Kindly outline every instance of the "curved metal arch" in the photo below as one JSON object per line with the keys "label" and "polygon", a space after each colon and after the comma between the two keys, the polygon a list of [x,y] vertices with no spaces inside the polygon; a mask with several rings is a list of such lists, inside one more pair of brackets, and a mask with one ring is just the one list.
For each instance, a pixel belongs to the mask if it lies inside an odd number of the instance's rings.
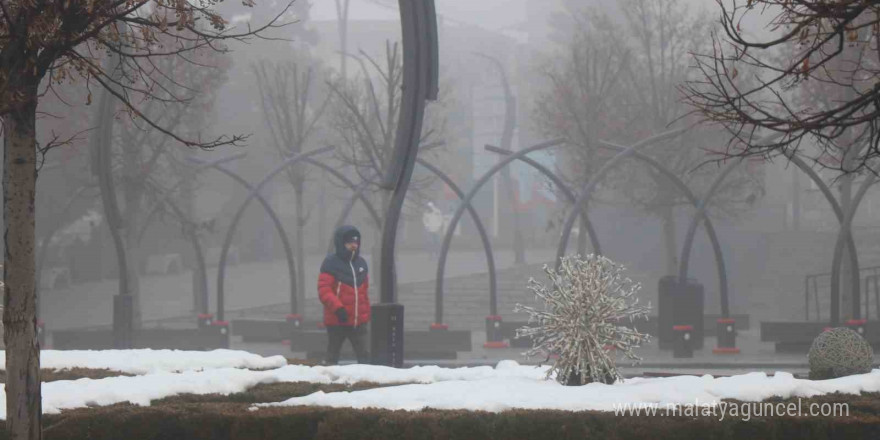
{"label": "curved metal arch", "polygon": [[[478,214],[472,205],[468,205],[468,211],[474,222],[480,236],[486,254],[490,285],[490,313],[494,315],[497,310],[497,280],[494,256],[489,238],[484,226]],[[416,158],[416,163],[424,167],[429,171],[436,175],[447,184],[450,188],[460,199],[464,199],[464,194],[455,182],[446,174],[431,164],[420,158]],[[360,185],[357,192],[350,197],[339,217],[336,223],[337,228],[347,218],[355,202],[366,190],[371,182],[365,182]],[[442,323],[442,300],[435,299],[435,323]]]}
{"label": "curved metal arch", "polygon": [[[357,195],[360,187],[354,184],[351,180],[338,170],[328,165],[308,157],[303,159],[303,162],[313,165],[326,171],[344,183],[348,188],[353,190]],[[382,219],[370,200],[369,200],[361,191],[357,197],[362,201],[376,224],[377,228],[381,230],[382,224]]]}
{"label": "curved metal arch", "polygon": [[[576,201],[576,197],[567,184],[552,171],[542,164],[526,156],[522,156],[517,159],[531,166],[551,180],[569,201],[572,205]],[[599,245],[598,237],[595,232],[589,219],[586,211],[581,213],[581,217],[587,231],[592,241],[595,245],[594,252],[601,254],[601,249]],[[505,149],[487,145],[485,148],[488,151],[500,154],[508,155],[512,154],[512,151]],[[584,253],[586,249],[579,249],[579,253]]]}
{"label": "curved metal arch", "polygon": [[[852,242],[851,228],[852,222],[856,212],[868,188],[877,181],[877,175],[871,174],[862,184],[854,197],[841,225],[835,246],[832,264],[831,289],[831,325],[835,326],[839,324],[840,318],[839,304],[840,296],[839,286],[840,280],[840,269],[844,243],[844,237],[848,237]],[[856,283],[853,290],[853,318],[858,319],[861,314],[860,296],[857,292],[859,287]],[[855,268],[852,272],[856,274],[856,280],[858,277],[858,266],[856,261],[854,261]]]}
{"label": "curved metal arch", "polygon": [[[438,296],[442,297],[444,272],[448,251],[456,228],[464,212],[471,203],[472,200],[479,190],[499,171],[513,161],[531,152],[552,147],[565,142],[565,139],[560,138],[540,143],[518,151],[503,159],[481,176],[470,190],[461,201],[450,221],[445,234],[438,259],[438,265],[436,279],[437,286],[436,291]],[[440,317],[442,320],[442,313]]]}
{"label": "curved metal arch", "polygon": [[[727,277],[723,257],[717,235],[711,221],[707,218],[706,231],[712,244],[718,270],[721,296],[725,300],[728,296],[728,288]],[[634,157],[647,163],[669,178],[695,207],[700,202],[692,191],[683,182],[680,178],[654,159],[640,152],[635,152]],[[559,186],[572,203],[575,201],[575,196],[567,186],[551,171],[539,163],[524,156],[523,161],[537,169],[550,178],[555,184]],[[616,146],[610,143],[605,143],[600,147],[617,151],[624,151],[626,147]],[[509,154],[509,152],[495,147],[486,147],[487,150],[504,154]],[[722,307],[724,317],[726,317],[726,307]],[[583,212],[582,217],[586,217],[587,213]],[[727,301],[722,300],[722,306]],[[596,252],[601,254],[601,250]]]}
{"label": "curved metal arch", "polygon": [[[668,131],[645,139],[631,146],[616,155],[602,166],[582,187],[574,206],[574,208],[567,217],[562,231],[562,235],[557,249],[556,262],[556,268],[558,269],[567,246],[571,231],[577,216],[580,211],[585,209],[592,192],[595,188],[604,178],[606,174],[624,159],[632,155],[640,149],[654,144],[667,139],[676,137],[690,128],[689,127]],[[609,143],[600,140],[599,143],[609,145]]]}
{"label": "curved metal arch", "polygon": [[[794,155],[785,156],[803,171],[818,187],[828,202],[842,228],[845,219],[843,211],[828,185],[822,180],[820,176],[799,157]],[[857,251],[851,231],[848,231],[846,238],[851,260],[855,267],[859,267]],[[851,281],[854,291],[858,291],[860,287],[859,271],[852,271],[851,276]],[[839,265],[832,265],[832,278],[834,278],[834,271],[839,269]],[[835,297],[839,295],[832,286],[831,296]]]}
{"label": "curved metal arch", "polygon": [[[141,242],[148,227],[151,224],[152,218],[158,211],[159,207],[163,205],[165,199],[171,197],[178,187],[191,177],[178,181],[162,195],[162,196],[151,208],[144,219],[143,224],[139,232],[137,241]],[[198,174],[203,170],[224,163],[239,159],[245,156],[245,152],[221,158],[209,162],[205,162],[192,158],[187,159],[199,165],[191,174],[191,176]]]}
{"label": "curved metal arch", "polygon": [[[697,228],[701,220],[705,220],[707,224],[706,228],[707,232],[711,226],[710,220],[706,212],[709,202],[726,177],[738,166],[745,161],[741,159],[733,163],[727,165],[711,184],[707,192],[702,199],[698,200],[695,206],[697,208],[691,219],[685,238],[682,251],[679,269],[679,283],[684,284],[687,278],[690,254]],[[729,303],[726,288],[726,275],[725,277],[725,284],[722,291],[721,300],[722,318],[729,318]],[[718,243],[713,242],[713,248]]]}
{"label": "curved metal arch", "polygon": [[[207,271],[203,252],[196,233],[194,229],[191,225],[191,221],[187,218],[182,210],[172,199],[168,198],[165,201],[178,217],[183,226],[184,235],[188,236],[190,242],[193,248],[196,258],[197,267],[200,274],[200,292],[201,308],[200,313],[208,313],[208,302]],[[188,221],[190,225],[186,225]]]}
{"label": "curved metal arch", "polygon": [[[486,255],[489,274],[490,293],[490,315],[497,315],[497,283],[495,262],[490,240],[483,224],[477,212],[471,203],[467,203],[467,209],[472,218],[480,236]],[[436,175],[447,184],[460,200],[464,200],[465,195],[455,182],[446,174],[431,164],[420,158],[416,158],[416,162]],[[442,323],[442,294],[435,297],[435,323]]]}
{"label": "curved metal arch", "polygon": [[[258,193],[256,197],[259,202],[269,216],[281,240],[282,246],[284,250],[288,267],[290,296],[294,299],[297,294],[297,291],[295,273],[296,275],[295,260],[289,239],[283,224],[275,211],[264,197]],[[241,185],[249,191],[254,191],[255,187],[240,176],[234,172],[224,167],[220,164],[216,164],[211,167],[228,176]],[[294,307],[296,302],[292,300],[290,313],[294,315],[297,311]]]}
{"label": "curved metal arch", "polygon": [[[726,318],[729,316],[728,300],[729,296],[729,287],[724,259],[717,233],[711,220],[708,216],[705,216],[706,223],[705,225],[706,233],[711,244],[718,274],[722,311],[722,316]],[[637,151],[633,153],[633,157],[646,163],[665,176],[671,181],[688,200],[688,201],[698,209],[700,201],[689,187],[674,173],[659,162],[647,155]],[[615,145],[609,142],[603,142],[600,147],[620,151],[624,151],[626,147]]]}
{"label": "curved metal arch", "polygon": [[[287,233],[277,214],[265,198],[259,192],[256,197],[272,221],[280,237],[287,261],[290,284],[290,294],[292,299],[296,294],[295,277],[295,262]],[[255,187],[236,173],[222,166],[225,163],[245,157],[245,152],[233,155],[207,162],[192,158],[188,159],[198,165],[192,174],[194,175],[206,169],[213,168],[230,177],[251,193]],[[183,179],[171,187],[153,206],[147,215],[138,236],[138,242],[142,240],[153,217],[163,204],[171,200],[171,196],[186,179]],[[205,264],[199,264],[202,271],[200,275],[203,295],[208,295],[207,273]],[[197,259],[205,260],[203,254],[198,254]],[[208,301],[206,299],[203,303],[207,305]],[[292,308],[291,313],[297,312]],[[290,304],[293,308],[294,301]],[[203,314],[208,312],[204,309]]]}
{"label": "curved metal arch", "polygon": [[[262,179],[254,188],[241,205],[235,214],[227,232],[221,251],[220,260],[218,268],[217,289],[217,311],[216,315],[219,322],[224,320],[225,297],[224,292],[225,271],[226,261],[233,234],[247,207],[250,203],[270,181],[282,171],[288,167],[297,163],[309,157],[332,150],[333,146],[326,146],[311,151],[298,154],[285,160]],[[291,296],[291,308],[294,312],[298,310],[298,305],[296,302],[296,295]],[[291,283],[295,287],[295,274],[293,274]]]}

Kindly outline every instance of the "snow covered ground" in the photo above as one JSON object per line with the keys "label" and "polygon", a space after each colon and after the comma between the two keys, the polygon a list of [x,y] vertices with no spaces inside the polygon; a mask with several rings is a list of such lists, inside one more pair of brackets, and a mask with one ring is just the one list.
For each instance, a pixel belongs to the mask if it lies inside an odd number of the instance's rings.
{"label": "snow covered ground", "polygon": [[[593,384],[577,387],[566,387],[545,378],[547,367],[524,366],[512,361],[501,361],[495,366],[448,368],[427,366],[402,369],[365,365],[321,367],[286,365],[283,356],[265,358],[241,351],[188,352],[167,350],[121,350],[117,351],[44,351],[42,359],[45,368],[64,368],[75,367],[106,368],[142,375],[136,376],[49,382],[43,384],[43,413],[56,413],[63,409],[128,402],[148,406],[152,400],[184,393],[203,394],[229,394],[244,391],[260,383],[301,382],[349,384],[365,381],[399,385],[352,392],[317,393],[280,402],[255,405],[252,410],[268,406],[290,406],[313,405],[339,407],[420,410],[424,408],[500,411],[512,408],[611,411],[623,404],[712,404],[723,399],[758,401],[773,397],[808,397],[835,392],[855,394],[880,391],[880,369],[861,375],[822,381],[796,379],[790,373],[779,372],[771,376],[761,373],[715,378],[709,375],[660,378],[634,378],[613,385]],[[0,417],[5,413],[5,399],[0,399]]]}
{"label": "snow covered ground", "polygon": [[[282,356],[265,357],[242,351],[233,350],[195,351],[137,349],[133,350],[66,350],[42,350],[40,360],[42,369],[61,369],[78,367],[96,369],[107,369],[132,374],[144,374],[156,372],[175,372],[202,369],[229,368],[263,369],[278,368],[287,364],[286,359]],[[0,370],[5,370],[5,352],[0,349]]]}

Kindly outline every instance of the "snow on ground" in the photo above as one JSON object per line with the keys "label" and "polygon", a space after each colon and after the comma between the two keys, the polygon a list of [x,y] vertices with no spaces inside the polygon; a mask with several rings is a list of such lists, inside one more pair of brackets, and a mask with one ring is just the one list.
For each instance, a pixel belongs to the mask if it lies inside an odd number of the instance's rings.
{"label": "snow on ground", "polygon": [[[445,368],[429,366],[400,369],[370,365],[322,366],[310,367],[298,365],[290,365],[271,370],[255,371],[232,368],[221,368],[198,371],[198,362],[190,362],[191,370],[178,373],[164,371],[132,377],[122,376],[98,379],[82,379],[47,382],[42,384],[42,405],[44,413],[56,413],[63,409],[108,405],[125,402],[141,405],[149,405],[151,400],[187,393],[198,394],[209,394],[216,393],[226,395],[244,391],[260,383],[299,382],[351,384],[356,382],[369,381],[383,384],[404,383],[436,383],[446,381],[478,381],[493,378],[524,378],[534,380],[544,377],[545,369],[523,366],[511,361],[502,361],[497,368],[487,366],[479,367]],[[0,418],[5,417],[5,399],[0,399]],[[65,365],[73,364],[72,359]]]}
{"label": "snow on ground", "polygon": [[[326,393],[319,392],[278,403],[262,404],[256,406],[319,406],[365,408],[369,407],[396,410],[420,410],[425,408],[500,411],[516,408],[526,409],[587,410],[613,411],[622,404],[656,404],[707,405],[716,404],[723,399],[733,399],[756,402],[772,397],[808,397],[836,392],[851,394],[880,391],[880,369],[875,369],[871,373],[823,381],[796,379],[790,373],[778,372],[771,376],[761,373],[715,378],[710,375],[698,376],[679,376],[664,378],[635,378],[611,385],[597,383],[573,387],[563,386],[554,381],[506,371],[507,367],[496,370],[499,374],[489,377],[371,389],[362,391]],[[517,373],[524,367],[514,367]]]}
{"label": "snow on ground", "polygon": [[[712,404],[724,399],[759,401],[772,397],[807,397],[835,392],[854,394],[865,392],[880,392],[880,368],[870,373],[823,381],[796,379],[790,373],[778,372],[772,376],[761,373],[715,378],[709,375],[660,378],[634,378],[613,385],[593,384],[577,387],[567,387],[545,378],[547,367],[523,366],[514,361],[501,361],[495,366],[448,368],[426,366],[403,369],[366,365],[351,365],[330,367],[291,365],[270,369],[283,363],[283,357],[263,358],[246,353],[223,350],[211,352],[183,352],[167,350],[129,350],[96,352],[43,352],[43,360],[55,368],[76,367],[104,368],[143,374],[139,376],[50,382],[42,384],[44,413],[56,413],[63,409],[128,402],[148,406],[152,400],[184,393],[202,394],[242,392],[260,383],[301,382],[349,384],[364,381],[398,385],[353,392],[315,393],[281,402],[257,405],[253,407],[314,405],[318,406],[420,410],[424,408],[500,411],[512,408],[613,411],[622,404]],[[0,417],[5,414],[5,399],[0,399]],[[266,369],[262,371],[252,371],[241,367]]]}
{"label": "snow on ground", "polygon": [[[278,368],[287,364],[286,359],[282,356],[263,357],[246,351],[231,350],[195,351],[137,349],[133,350],[42,350],[40,360],[41,368],[52,369],[61,369],[79,367],[97,369],[107,369],[132,374],[145,374],[155,372],[175,372],[200,369],[233,368],[260,369]],[[5,370],[5,353],[0,349],[0,370]]]}

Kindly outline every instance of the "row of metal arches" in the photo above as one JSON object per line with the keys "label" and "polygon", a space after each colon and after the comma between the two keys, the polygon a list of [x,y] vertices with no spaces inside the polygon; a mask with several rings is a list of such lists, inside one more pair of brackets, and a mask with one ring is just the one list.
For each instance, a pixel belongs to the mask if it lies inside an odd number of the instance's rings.
{"label": "row of metal arches", "polygon": [[[642,161],[667,177],[695,208],[683,244],[678,276],[681,281],[687,278],[691,248],[699,225],[704,220],[706,232],[711,244],[718,274],[721,311],[723,317],[729,317],[729,294],[727,276],[723,256],[716,232],[707,214],[707,206],[727,176],[744,161],[737,160],[727,165],[718,175],[702,199],[698,198],[677,175],[640,150],[681,135],[685,130],[680,128],[653,136],[628,147],[601,140],[597,142],[601,147],[617,152],[594,176],[583,184],[577,196],[553,171],[526,155],[563,144],[565,139],[551,140],[514,152],[490,146],[485,149],[505,156],[475,182],[474,186],[466,193],[446,174],[425,160],[417,158],[417,163],[442,180],[456,194],[460,202],[447,228],[441,247],[435,286],[435,323],[443,323],[443,284],[446,261],[455,230],[465,211],[471,216],[481,240],[487,260],[489,283],[489,315],[497,315],[497,286],[494,256],[484,225],[472,204],[474,196],[499,171],[518,160],[530,166],[553,182],[572,207],[566,219],[557,249],[557,264],[565,253],[575,222],[579,217],[588,236],[594,253],[602,254],[600,242],[589,220],[587,206],[592,192],[611,170],[629,157]],[[214,169],[231,178],[249,192],[247,197],[234,216],[225,236],[218,266],[216,314],[218,320],[223,320],[225,311],[224,293],[225,269],[233,235],[246,209],[253,199],[257,199],[272,221],[280,237],[287,261],[290,286],[291,314],[300,313],[304,292],[296,292],[296,273],[293,254],[286,231],[276,212],[261,194],[261,190],[284,169],[300,162],[324,169],[353,192],[335,224],[343,224],[357,200],[362,202],[377,226],[381,226],[381,217],[366,195],[368,183],[357,185],[336,169],[318,160],[314,156],[331,151],[333,147],[325,147],[287,158],[254,186],[223,164],[241,158],[243,154],[199,163],[194,175],[206,169]],[[797,156],[789,156],[790,160],[814,182],[827,200],[840,224],[832,265],[831,316],[832,323],[839,323],[839,283],[843,252],[848,251],[854,267],[858,267],[858,258],[851,230],[852,220],[866,191],[876,180],[875,176],[868,177],[858,189],[847,212],[843,211],[830,189],[814,170]],[[184,227],[184,232],[193,247],[197,263],[201,313],[208,313],[207,271],[202,248],[193,228]],[[163,205],[167,205],[184,224],[191,222],[171,197],[182,181],[173,187],[149,210],[139,235],[141,239],[151,221]],[[859,271],[851,271],[851,283],[855,297],[853,303],[853,316],[859,318]],[[42,263],[45,250],[58,228],[54,228],[41,243],[38,260]],[[579,252],[585,253],[585,237],[580,233]],[[73,205],[73,198],[62,215]],[[75,198],[84,192],[78,191]]]}

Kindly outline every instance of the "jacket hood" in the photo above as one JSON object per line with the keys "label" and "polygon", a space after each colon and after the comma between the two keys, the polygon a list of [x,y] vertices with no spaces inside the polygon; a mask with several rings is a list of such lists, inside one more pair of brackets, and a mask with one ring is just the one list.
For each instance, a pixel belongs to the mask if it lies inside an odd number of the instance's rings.
{"label": "jacket hood", "polygon": [[344,247],[345,239],[346,238],[356,234],[359,238],[359,245],[362,244],[360,239],[361,235],[356,227],[349,225],[343,225],[336,229],[334,233],[334,240],[335,254],[344,261],[351,261],[359,257],[360,245],[352,257],[351,253]]}

